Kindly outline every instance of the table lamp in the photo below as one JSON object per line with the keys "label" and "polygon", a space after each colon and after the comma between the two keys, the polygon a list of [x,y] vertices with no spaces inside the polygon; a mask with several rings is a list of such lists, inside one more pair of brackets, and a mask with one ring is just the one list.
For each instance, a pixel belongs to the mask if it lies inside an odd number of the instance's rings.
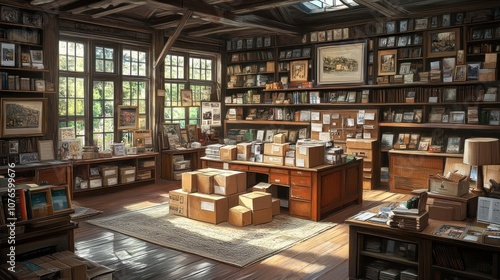
{"label": "table lamp", "polygon": [[483,180],[483,165],[495,165],[500,163],[500,144],[499,139],[495,138],[469,138],[465,140],[464,148],[463,163],[470,165],[477,166],[477,171],[476,188],[471,191],[479,195],[484,195],[485,193],[484,185]]}

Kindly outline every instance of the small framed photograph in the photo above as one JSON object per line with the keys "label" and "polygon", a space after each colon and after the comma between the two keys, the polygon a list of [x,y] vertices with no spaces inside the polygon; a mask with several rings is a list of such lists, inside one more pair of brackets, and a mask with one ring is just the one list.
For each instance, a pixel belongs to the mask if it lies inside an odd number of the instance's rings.
{"label": "small framed photograph", "polygon": [[449,137],[447,143],[446,149],[446,153],[459,153],[460,151],[461,141],[461,137]]}
{"label": "small framed photograph", "polygon": [[52,201],[53,209],[54,213],[68,209],[72,209],[71,199],[69,199],[70,195],[67,187],[65,186],[56,186],[50,188]]}
{"label": "small framed photograph", "polygon": [[38,140],[37,144],[38,146],[39,160],[41,161],[54,160],[55,158],[54,147],[53,140]]}
{"label": "small framed photograph", "polygon": [[256,40],[256,47],[259,48],[263,47],[263,38],[261,37],[257,37]]}
{"label": "small framed photograph", "polygon": [[326,36],[325,31],[319,31],[317,32],[318,34],[318,42],[322,42],[326,41]]}
{"label": "small framed photograph", "polygon": [[411,149],[417,149],[418,147],[420,136],[420,134],[416,133],[412,133],[410,136],[410,140],[408,148]]}
{"label": "small framed photograph", "polygon": [[455,16],[455,22],[454,20],[455,25],[458,25],[463,24],[464,17],[464,13],[456,13]]}
{"label": "small framed photograph", "polygon": [[457,94],[457,88],[455,87],[447,87],[443,89],[443,98],[444,102],[456,102]]}
{"label": "small framed photograph", "polygon": [[390,21],[386,22],[386,33],[389,34],[395,33],[395,21]]}
{"label": "small framed photograph", "polygon": [[387,38],[387,42],[386,46],[389,47],[394,47],[395,45],[396,38],[395,36],[391,36]]}
{"label": "small framed photograph", "polygon": [[247,49],[255,47],[254,46],[254,39],[252,38],[247,38],[246,41],[246,47]]}
{"label": "small framed photograph", "polygon": [[300,49],[294,49],[292,52],[292,58],[300,58],[301,56],[302,50]]}
{"label": "small framed photograph", "polygon": [[467,77],[466,75],[467,71],[467,66],[465,65],[457,65],[455,66],[454,79],[452,80],[457,81],[466,81]]}
{"label": "small framed photograph", "polygon": [[389,50],[378,51],[378,66],[379,64],[377,76],[391,75],[395,75],[396,74],[397,50],[393,49]]}
{"label": "small framed photograph", "polygon": [[438,103],[438,97],[436,96],[429,96],[428,103]]}
{"label": "small framed photograph", "polygon": [[182,142],[181,136],[182,138],[181,133],[180,124],[176,123],[174,124],[163,124],[163,132],[162,136],[163,140],[162,142],[163,144],[163,148],[166,149],[170,148],[171,149],[176,149],[181,147],[181,140]]}
{"label": "small framed photograph", "polygon": [[136,129],[138,128],[138,124],[139,112],[138,106],[131,106],[119,105],[118,108],[118,125],[117,129],[122,130],[131,130]]}
{"label": "small framed photograph", "polygon": [[398,47],[402,47],[407,46],[408,38],[408,36],[399,36],[398,41]]}
{"label": "small framed photograph", "polygon": [[415,19],[415,30],[420,30],[427,29],[428,25],[428,18],[418,18],[420,19]]}
{"label": "small framed photograph", "polygon": [[431,27],[433,28],[438,27],[438,16],[435,16],[431,17]]}
{"label": "small framed photograph", "polygon": [[422,109],[415,109],[413,110],[414,114],[414,122],[419,123],[423,122],[422,121],[423,111]]}
{"label": "small framed photograph", "polygon": [[430,146],[432,143],[432,137],[421,137],[420,140],[418,147],[418,150],[425,151],[427,151]]}
{"label": "small framed photograph", "polygon": [[318,40],[318,34],[316,30],[315,32],[311,32],[310,35],[310,41],[313,42],[317,42]]}
{"label": "small framed photograph", "polygon": [[402,122],[408,122],[410,123],[414,121],[414,112],[412,111],[410,112],[404,112],[403,115]]}
{"label": "small framed photograph", "polygon": [[297,137],[298,131],[296,130],[289,130],[288,141],[294,143],[297,141]]}
{"label": "small framed photograph", "polygon": [[53,214],[53,208],[52,199],[50,191],[50,188],[43,188],[30,191],[31,199],[32,217],[35,218],[45,217]]}
{"label": "small framed photograph", "polygon": [[399,21],[399,32],[407,32],[408,30],[408,19],[404,19]]}
{"label": "small framed photograph", "polygon": [[198,126],[195,124],[191,124],[193,125],[186,125],[187,134],[188,138],[188,142],[193,142],[198,141],[199,137],[198,136]]}
{"label": "small framed photograph", "polygon": [[481,64],[481,62],[471,62],[467,63],[467,80],[477,80],[478,78],[479,71]]}
{"label": "small framed photograph", "polygon": [[291,82],[300,81],[307,81],[308,79],[308,60],[297,60],[299,61],[294,61],[290,62],[290,80]]}
{"label": "small framed photograph", "polygon": [[451,15],[449,14],[444,14],[443,13],[442,18],[441,26],[446,27],[447,27],[451,25]]}
{"label": "small framed photograph", "polygon": [[256,141],[258,141],[263,142],[264,141],[265,131],[266,130],[258,130],[256,136]]}
{"label": "small framed photograph", "polygon": [[500,110],[491,110],[489,114],[489,125],[500,125]]}
{"label": "small framed photograph", "polygon": [[270,36],[266,36],[265,38],[264,36],[264,47],[270,47],[272,43],[272,40]]}
{"label": "small framed photograph", "polygon": [[24,165],[22,164],[26,164],[38,162],[40,161],[38,157],[38,153],[36,152],[31,152],[27,153],[20,153],[19,156],[19,164]]}
{"label": "small framed photograph", "polygon": [[333,39],[333,30],[331,29],[329,30],[327,30],[326,33],[326,40],[328,41],[332,41]]}
{"label": "small framed photograph", "polygon": [[16,48],[15,44],[9,43],[1,43],[1,60],[0,65],[3,66],[14,67],[16,63]]}
{"label": "small framed photograph", "polygon": [[301,55],[302,57],[306,57],[306,58],[311,56],[311,48],[309,47],[304,48],[302,49],[302,53]]}
{"label": "small framed photograph", "polygon": [[379,48],[383,48],[387,46],[387,37],[381,37],[378,42]]}
{"label": "small framed photograph", "polygon": [[443,114],[439,113],[430,113],[429,116],[429,120],[427,120],[431,123],[440,123],[442,122],[442,118]]}
{"label": "small framed photograph", "polygon": [[392,149],[394,140],[394,134],[392,133],[383,133],[381,137],[381,149],[385,150]]}
{"label": "small framed photograph", "polygon": [[275,133],[275,130],[271,129],[267,129],[269,130],[266,130],[265,135],[265,140],[263,141],[268,142],[273,142],[273,138]]}
{"label": "small framed photograph", "polygon": [[460,45],[460,28],[453,28],[449,29],[428,32],[427,45],[427,57],[438,57],[455,56]]}
{"label": "small framed photograph", "polygon": [[298,135],[298,139],[304,139],[308,138],[308,129],[306,128],[301,128],[300,130],[299,128]]}
{"label": "small framed photograph", "polygon": [[456,123],[461,124],[465,123],[465,111],[451,111],[450,113],[450,117],[449,122],[452,123]]}
{"label": "small framed photograph", "polygon": [[394,118],[394,122],[397,123],[403,122],[402,121],[403,117],[403,113],[396,113]]}

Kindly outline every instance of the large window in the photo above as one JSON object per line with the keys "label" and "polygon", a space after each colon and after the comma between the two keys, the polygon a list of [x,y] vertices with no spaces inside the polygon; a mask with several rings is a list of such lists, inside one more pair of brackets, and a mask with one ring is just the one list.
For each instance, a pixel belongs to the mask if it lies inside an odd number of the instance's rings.
{"label": "large window", "polygon": [[[95,42],[91,39],[68,38],[59,41],[59,127],[74,127],[76,135],[83,145],[97,145],[102,150],[110,149],[112,144],[124,140],[131,141],[131,131],[117,131],[116,109],[118,105],[139,106],[139,128],[148,129],[148,94],[149,77],[147,61],[148,51],[136,49],[117,44],[106,42]],[[118,69],[122,70],[120,74]]]}
{"label": "large window", "polygon": [[[164,116],[164,121],[168,123],[180,123],[182,129],[188,124],[196,124],[200,125],[201,105],[201,101],[210,101],[210,95],[215,86],[215,57],[206,55],[180,54],[168,54],[165,59],[165,87]],[[192,101],[192,106],[182,106],[181,93],[182,89],[190,89],[192,93],[191,99]]]}

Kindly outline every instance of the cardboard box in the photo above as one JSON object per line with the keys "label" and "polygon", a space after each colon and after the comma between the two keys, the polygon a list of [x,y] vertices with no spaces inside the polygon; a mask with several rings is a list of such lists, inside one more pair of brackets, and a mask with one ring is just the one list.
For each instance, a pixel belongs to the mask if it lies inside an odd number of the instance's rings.
{"label": "cardboard box", "polygon": [[284,157],[289,149],[289,144],[287,143],[283,144],[271,143],[264,143],[264,155],[267,155]]}
{"label": "cardboard box", "polygon": [[60,270],[60,275],[61,279],[72,279],[72,271],[71,267],[57,260],[52,260],[48,262],[48,263],[56,267]]}
{"label": "cardboard box", "polygon": [[188,196],[188,217],[197,220],[217,224],[228,220],[228,198],[218,195],[214,195],[198,193],[190,193]]}
{"label": "cardboard box", "polygon": [[295,167],[295,158],[293,157],[285,157],[284,161],[284,165],[286,166]]}
{"label": "cardboard box", "polygon": [[252,224],[252,211],[249,209],[243,206],[237,205],[239,206],[230,207],[229,212],[228,222],[233,225],[242,227],[245,226]]}
{"label": "cardboard box", "polygon": [[238,175],[233,173],[225,172],[224,173],[220,173],[214,176],[214,193],[217,194],[223,195],[225,196],[235,194],[238,192]]}
{"label": "cardboard box", "polygon": [[136,172],[136,168],[133,166],[121,166],[123,167],[119,167],[119,172],[120,176],[133,175],[135,177]]}
{"label": "cardboard box", "polygon": [[187,169],[191,168],[191,161],[189,160],[183,160],[174,163],[174,170],[180,170]]}
{"label": "cardboard box", "polygon": [[189,192],[187,192],[181,189],[177,189],[169,191],[169,204],[184,205],[188,205],[188,196]]}
{"label": "cardboard box", "polygon": [[120,182],[121,184],[130,183],[134,182],[136,177],[135,172],[134,174],[122,175],[120,175]]}
{"label": "cardboard box", "polygon": [[272,207],[272,197],[270,193],[258,192],[249,192],[251,193],[246,193],[239,196],[239,205],[245,206],[253,211]]}
{"label": "cardboard box", "polygon": [[152,171],[150,170],[144,170],[146,171],[137,172],[136,179],[138,180],[142,180],[151,179],[152,177]]}
{"label": "cardboard box", "polygon": [[118,174],[118,166],[100,166],[100,172],[101,176],[105,177],[106,176],[117,176]]}
{"label": "cardboard box", "polygon": [[75,258],[62,258],[57,260],[71,267],[72,273],[72,279],[75,280],[87,280],[87,275],[86,273],[87,267],[86,263],[82,261]]}
{"label": "cardboard box", "polygon": [[284,161],[285,157],[280,156],[276,156],[264,155],[263,160],[264,163],[272,164],[277,165],[283,166],[284,165]]}
{"label": "cardboard box", "polygon": [[187,204],[186,205],[176,204],[169,204],[169,213],[180,216],[187,217],[188,217],[188,210],[189,208]]}
{"label": "cardboard box", "polygon": [[252,191],[259,191],[269,193],[273,196],[271,197],[277,197],[277,189],[275,185],[268,183],[262,182],[260,182],[252,187]]}
{"label": "cardboard box", "polygon": [[296,149],[296,157],[295,166],[300,167],[309,168],[324,164],[324,154],[325,150],[324,146],[320,145],[299,145]]}
{"label": "cardboard box", "polygon": [[255,225],[271,222],[272,221],[273,213],[272,207],[268,207],[270,208],[259,209],[261,210],[253,210],[252,213],[252,223]]}
{"label": "cardboard box", "polygon": [[283,133],[278,133],[273,136],[273,141],[274,143],[283,144],[286,142],[286,135]]}
{"label": "cardboard box", "polygon": [[226,196],[228,200],[228,208],[232,208],[232,207],[240,205],[239,204],[239,195],[244,194],[242,193],[238,193],[234,194]]}
{"label": "cardboard box", "polygon": [[252,143],[238,143],[237,146],[237,160],[241,160],[245,161],[249,160],[249,159],[251,155],[251,149]]}
{"label": "cardboard box", "polygon": [[98,178],[95,178],[89,179],[89,186],[90,188],[94,188],[101,187],[102,185],[102,180],[99,176]]}
{"label": "cardboard box", "polygon": [[182,173],[181,178],[182,176],[181,180],[182,190],[189,193],[198,192],[198,181],[197,177],[200,172],[196,171],[189,171],[191,172],[186,172]]}
{"label": "cardboard box", "polygon": [[454,196],[463,196],[469,192],[469,179],[467,178],[457,183],[453,182],[445,181],[439,178],[435,178],[431,175],[428,180],[429,184],[429,190],[430,192],[442,194]]}
{"label": "cardboard box", "polygon": [[102,178],[102,185],[105,186],[110,186],[118,184],[118,175],[114,175],[116,176],[106,176]]}
{"label": "cardboard box", "polygon": [[210,194],[214,193],[214,185],[213,178],[214,180],[214,175],[206,172],[204,173],[198,173],[197,176],[197,184],[198,192],[206,194]]}
{"label": "cardboard box", "polygon": [[280,199],[278,198],[272,198],[272,214],[273,216],[281,214],[280,213]]}
{"label": "cardboard box", "polygon": [[237,149],[236,145],[228,145],[220,148],[220,159],[223,160],[236,160],[237,156]]}
{"label": "cardboard box", "polygon": [[[452,216],[451,220],[456,220],[458,221],[466,219],[467,215],[467,203],[465,202],[454,201],[443,199],[437,199],[437,198],[433,200],[432,205],[429,205],[429,215],[431,215],[431,209],[435,212],[436,211],[443,211],[438,215],[442,216],[445,212],[450,212],[451,216]],[[432,213],[436,217],[435,213]]]}

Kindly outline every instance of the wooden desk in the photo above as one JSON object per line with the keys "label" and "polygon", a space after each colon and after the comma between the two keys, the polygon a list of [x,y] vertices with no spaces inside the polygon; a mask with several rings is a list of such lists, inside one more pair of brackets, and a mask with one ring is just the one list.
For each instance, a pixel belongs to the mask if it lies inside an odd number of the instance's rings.
{"label": "wooden desk", "polygon": [[175,180],[174,173],[174,164],[173,157],[176,155],[183,155],[185,158],[185,160],[190,160],[191,164],[191,170],[196,170],[201,168],[201,162],[200,158],[205,155],[205,148],[191,148],[193,149],[169,150],[162,150],[161,155],[161,178],[169,180]]}
{"label": "wooden desk", "polygon": [[269,183],[285,186],[290,188],[289,195],[289,213],[294,216],[319,221],[323,215],[352,202],[357,203],[362,203],[362,182],[363,160],[353,160],[344,164],[334,165],[323,165],[312,168],[301,168],[243,161],[224,161],[203,157],[201,159],[203,168],[209,167],[214,168],[235,170],[265,174],[269,177]]}
{"label": "wooden desk", "polygon": [[[349,279],[366,279],[366,266],[378,259],[389,264],[387,268],[394,268],[402,271],[408,268],[416,269],[418,273],[418,279],[450,279],[454,278],[477,279],[500,279],[500,246],[486,244],[481,241],[476,242],[442,237],[433,234],[438,227],[443,224],[461,226],[476,225],[475,220],[461,221],[440,221],[429,219],[429,226],[421,232],[392,228],[383,223],[356,220],[351,218],[345,221],[349,226]],[[443,258],[448,258],[452,256],[461,256],[465,264],[465,271],[441,265],[436,261],[436,257]],[[380,251],[373,250],[376,243],[380,242]],[[372,208],[370,212],[378,213],[378,208]],[[404,248],[403,252],[398,248]],[[414,254],[407,250],[411,249]]]}

